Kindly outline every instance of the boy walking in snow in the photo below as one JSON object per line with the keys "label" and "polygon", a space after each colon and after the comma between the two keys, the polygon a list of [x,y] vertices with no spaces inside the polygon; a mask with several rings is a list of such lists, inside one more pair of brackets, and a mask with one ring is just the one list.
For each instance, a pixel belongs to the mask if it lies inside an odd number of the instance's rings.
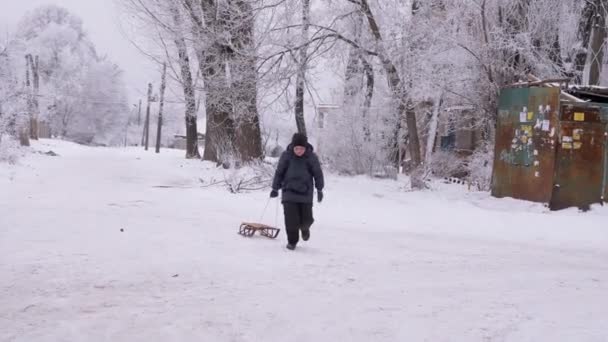
{"label": "boy walking in snow", "polygon": [[299,240],[300,230],[303,240],[307,241],[310,237],[310,228],[314,221],[312,208],[314,188],[317,188],[317,199],[319,204],[323,199],[324,177],[318,157],[314,152],[313,146],[309,144],[306,136],[299,133],[293,135],[292,141],[280,158],[274,177],[270,197],[274,198],[278,197],[278,190],[282,189],[282,203],[284,208],[285,224],[288,240],[287,249],[294,250]]}

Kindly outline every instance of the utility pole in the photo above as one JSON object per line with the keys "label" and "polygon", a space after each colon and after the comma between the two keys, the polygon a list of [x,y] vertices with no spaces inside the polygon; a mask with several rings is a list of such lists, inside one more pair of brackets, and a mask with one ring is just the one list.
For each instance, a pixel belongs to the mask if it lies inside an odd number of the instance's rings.
{"label": "utility pole", "polygon": [[150,115],[150,107],[152,100],[152,83],[149,83],[148,86],[147,107],[145,120],[144,127],[144,134],[142,143],[145,147],[146,152],[148,150],[149,142],[149,137]]}
{"label": "utility pole", "polygon": [[141,109],[142,101],[140,98],[139,103],[138,114],[137,121],[137,125],[140,126],[141,126]]}
{"label": "utility pole", "polygon": [[162,126],[162,121],[164,102],[164,96],[166,85],[166,71],[167,67],[166,62],[163,65],[163,70],[161,82],[160,95],[160,101],[158,119],[157,125],[156,148],[155,152],[160,153],[161,136]]}

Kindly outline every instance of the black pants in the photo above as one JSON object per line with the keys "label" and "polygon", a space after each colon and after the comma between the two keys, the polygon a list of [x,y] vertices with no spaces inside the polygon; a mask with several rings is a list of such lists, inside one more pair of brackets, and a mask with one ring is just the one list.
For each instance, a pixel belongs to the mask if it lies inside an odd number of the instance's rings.
{"label": "black pants", "polygon": [[284,211],[286,232],[288,239],[288,243],[295,245],[299,242],[300,229],[304,231],[310,228],[314,221],[312,208],[313,208],[312,203],[294,203],[287,202],[283,203]]}

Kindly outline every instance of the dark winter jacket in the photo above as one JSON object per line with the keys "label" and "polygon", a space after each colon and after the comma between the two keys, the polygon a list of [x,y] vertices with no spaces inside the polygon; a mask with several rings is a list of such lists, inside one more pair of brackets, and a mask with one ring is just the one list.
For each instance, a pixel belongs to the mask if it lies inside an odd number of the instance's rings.
{"label": "dark winter jacket", "polygon": [[315,153],[312,145],[307,144],[306,152],[302,157],[298,157],[293,151],[293,146],[291,143],[281,156],[278,165],[273,181],[272,187],[274,191],[282,190],[282,202],[301,203],[313,203],[313,198],[314,188],[321,192],[324,187],[324,177],[318,157]]}

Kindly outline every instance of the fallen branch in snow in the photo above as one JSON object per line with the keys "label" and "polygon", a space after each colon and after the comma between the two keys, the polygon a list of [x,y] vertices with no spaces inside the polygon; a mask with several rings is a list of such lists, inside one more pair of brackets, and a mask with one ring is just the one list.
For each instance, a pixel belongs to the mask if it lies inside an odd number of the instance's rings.
{"label": "fallen branch in snow", "polygon": [[60,155],[51,150],[50,150],[46,152],[39,151],[36,153],[40,154],[50,156],[56,157]]}
{"label": "fallen branch in snow", "polygon": [[244,191],[256,191],[265,189],[269,187],[273,176],[274,165],[265,163],[261,163],[249,167],[229,170],[223,173],[223,180],[215,180],[213,177],[209,183],[199,177],[199,181],[204,185],[200,186],[204,188],[215,186],[224,186],[232,193],[240,193]]}
{"label": "fallen branch in snow", "polygon": [[204,179],[200,178],[199,177],[199,182],[204,185],[200,186],[204,188],[218,185],[224,183],[224,181],[214,181],[216,180],[212,178],[212,180],[210,183],[206,184],[207,183]]}

